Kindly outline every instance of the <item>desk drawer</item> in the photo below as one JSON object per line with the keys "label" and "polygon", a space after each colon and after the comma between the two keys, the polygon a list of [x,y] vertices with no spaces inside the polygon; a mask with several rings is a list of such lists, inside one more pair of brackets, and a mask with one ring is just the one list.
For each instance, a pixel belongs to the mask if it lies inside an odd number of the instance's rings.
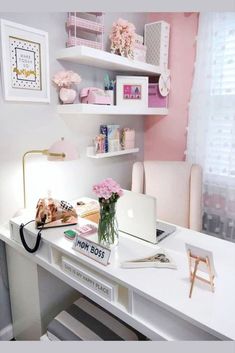
{"label": "desk drawer", "polygon": [[218,338],[208,333],[196,326],[184,320],[176,315],[154,303],[142,296],[136,293],[133,293],[133,300],[132,313],[135,318],[144,322],[145,322],[146,326],[150,326],[154,328],[158,334],[168,340],[203,340],[218,340]]}

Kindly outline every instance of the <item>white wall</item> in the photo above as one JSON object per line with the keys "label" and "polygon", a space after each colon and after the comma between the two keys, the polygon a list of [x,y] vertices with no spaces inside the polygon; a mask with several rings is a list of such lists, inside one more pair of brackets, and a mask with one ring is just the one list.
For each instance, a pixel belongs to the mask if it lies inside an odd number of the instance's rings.
{"label": "white wall", "polygon": [[[59,163],[47,161],[43,156],[33,156],[28,158],[26,175],[27,195],[28,206],[34,207],[39,197],[47,196],[47,190],[51,190],[53,197],[69,200],[84,195],[92,195],[91,189],[93,184],[106,177],[114,177],[125,189],[131,186],[131,170],[134,160],[143,160],[143,116],[117,116],[103,117],[99,116],[69,117],[59,116],[56,112],[56,107],[58,100],[56,90],[51,84],[51,104],[25,103],[14,103],[4,102],[2,88],[0,85],[0,223],[5,222],[14,214],[17,209],[23,206],[22,175],[21,158],[24,152],[31,149],[43,149],[48,147],[62,136],[72,141],[79,149],[80,157],[78,161]],[[66,36],[64,25],[66,14],[60,13],[0,13],[0,18],[6,19],[47,31],[49,35],[50,65],[50,77],[62,67],[75,70],[81,75],[83,80],[79,88],[86,86],[103,86],[103,79],[106,71],[85,66],[59,62],[55,59],[57,50],[65,46]],[[135,128],[137,135],[136,145],[141,149],[137,155],[129,155],[101,160],[86,159],[86,147],[97,133],[101,123],[119,123],[122,127],[127,126]],[[137,26],[137,33],[142,33],[146,18],[146,14],[116,13],[105,14],[105,32],[106,48],[108,48],[108,35],[113,21],[119,17],[127,18]]]}

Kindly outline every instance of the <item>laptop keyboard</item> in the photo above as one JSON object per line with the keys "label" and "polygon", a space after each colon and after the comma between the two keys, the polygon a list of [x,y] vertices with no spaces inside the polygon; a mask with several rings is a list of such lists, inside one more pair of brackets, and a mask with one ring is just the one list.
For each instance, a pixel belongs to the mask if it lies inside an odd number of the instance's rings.
{"label": "laptop keyboard", "polygon": [[159,229],[156,229],[156,237],[159,237],[163,232],[164,234],[164,231]]}

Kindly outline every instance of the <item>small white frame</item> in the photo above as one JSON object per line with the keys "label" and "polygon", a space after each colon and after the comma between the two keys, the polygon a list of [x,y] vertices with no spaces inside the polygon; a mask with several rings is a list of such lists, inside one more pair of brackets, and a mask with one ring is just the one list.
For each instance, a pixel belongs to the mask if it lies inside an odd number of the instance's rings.
{"label": "small white frame", "polygon": [[[2,62],[1,66],[2,70],[2,79],[4,95],[5,100],[10,101],[16,101],[39,102],[50,103],[50,86],[49,63],[49,56],[48,33],[44,31],[9,21],[1,19],[1,42]],[[29,49],[28,44],[34,46]],[[24,51],[27,56],[23,56],[23,51]]]}
{"label": "small white frame", "polygon": [[[209,262],[210,262],[211,272],[211,273],[214,277],[218,275],[217,274],[215,268],[213,256],[213,253],[210,251],[191,244],[185,243],[186,251],[191,253],[193,256],[201,258],[208,258]],[[200,263],[198,267],[198,270],[204,272],[204,273],[208,273],[208,267],[204,264],[206,263]]]}
{"label": "small white frame", "polygon": [[[148,77],[142,76],[116,76],[116,105],[119,106],[131,106],[141,108],[148,108]],[[124,97],[125,93],[125,85],[128,89],[128,86],[140,87],[141,88],[140,95],[141,98],[136,99],[129,97],[131,98],[126,98]],[[131,97],[131,94],[127,94],[130,95]]]}

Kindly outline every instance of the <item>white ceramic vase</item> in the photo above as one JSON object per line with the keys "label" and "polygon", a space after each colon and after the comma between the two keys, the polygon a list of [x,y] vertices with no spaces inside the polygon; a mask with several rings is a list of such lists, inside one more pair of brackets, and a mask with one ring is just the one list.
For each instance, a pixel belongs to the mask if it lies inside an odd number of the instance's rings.
{"label": "white ceramic vase", "polygon": [[111,105],[114,105],[114,90],[108,90],[104,91],[109,95],[111,101]]}
{"label": "white ceramic vase", "polygon": [[64,88],[64,87],[60,89],[59,94],[60,99],[63,103],[64,104],[69,104],[74,103],[74,102],[76,98],[77,93],[74,89],[68,88]]}

